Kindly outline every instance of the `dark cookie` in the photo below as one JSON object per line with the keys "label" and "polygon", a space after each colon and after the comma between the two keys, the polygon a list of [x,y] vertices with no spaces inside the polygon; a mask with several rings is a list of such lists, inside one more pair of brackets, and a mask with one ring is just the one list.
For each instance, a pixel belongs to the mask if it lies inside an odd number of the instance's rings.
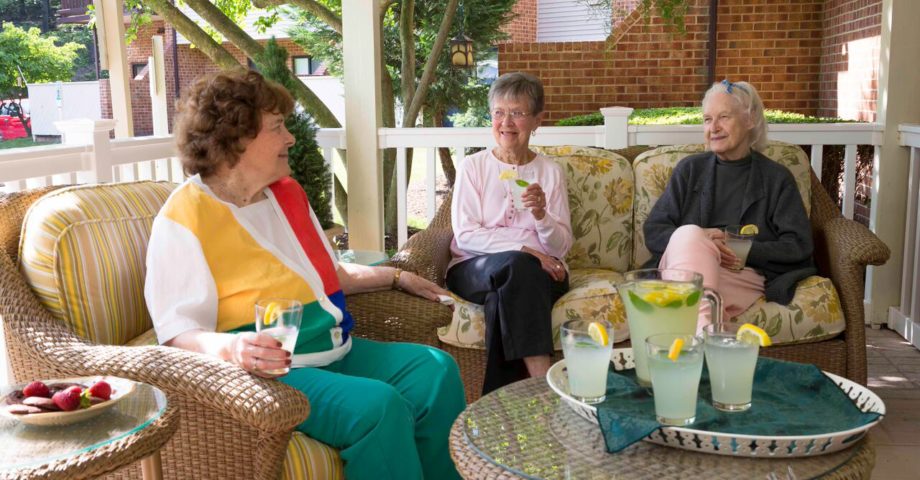
{"label": "dark cookie", "polygon": [[15,405],[10,405],[5,408],[7,412],[12,414],[19,415],[41,413],[44,411],[40,408],[36,407],[22,404],[17,404]]}
{"label": "dark cookie", "polygon": [[37,397],[26,397],[22,402],[24,405],[37,407],[47,411],[59,411],[60,409],[51,398]]}

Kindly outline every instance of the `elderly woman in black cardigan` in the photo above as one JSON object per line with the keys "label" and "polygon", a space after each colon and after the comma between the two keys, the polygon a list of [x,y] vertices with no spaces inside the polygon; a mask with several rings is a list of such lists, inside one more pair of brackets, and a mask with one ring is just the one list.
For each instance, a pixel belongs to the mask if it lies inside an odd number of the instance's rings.
{"label": "elderly woman in black cardigan", "polygon": [[[724,318],[732,318],[743,312],[762,296],[771,301],[787,304],[791,301],[798,281],[815,273],[812,260],[813,245],[809,220],[793,177],[787,168],[760,154],[767,141],[767,130],[762,101],[753,86],[745,82],[730,83],[726,80],[712,85],[702,102],[705,140],[708,151],[685,158],[676,166],[665,191],[650,213],[644,227],[646,245],[653,257],[645,266],[691,270],[702,274],[704,285],[719,292],[723,298]],[[725,242],[724,226],[756,224],[758,233],[754,239],[744,269],[736,270],[738,259]],[[709,313],[704,311],[700,316],[698,331],[709,322]]]}

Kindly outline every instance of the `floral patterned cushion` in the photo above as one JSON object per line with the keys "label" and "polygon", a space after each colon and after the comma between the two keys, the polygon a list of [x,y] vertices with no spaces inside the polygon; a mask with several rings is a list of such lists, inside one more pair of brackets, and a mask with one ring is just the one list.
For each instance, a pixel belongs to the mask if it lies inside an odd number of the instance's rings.
{"label": "floral patterned cushion", "polygon": [[783,305],[773,302],[767,302],[762,298],[740,315],[731,321],[735,323],[752,323],[764,329],[771,337],[775,344],[791,344],[809,342],[832,337],[844,331],[846,326],[837,292],[830,279],[817,276],[811,276],[799,282],[792,302],[788,305]]}
{"label": "floral patterned cushion", "polygon": [[[704,144],[676,145],[657,148],[640,154],[633,163],[636,183],[634,245],[631,268],[638,268],[651,257],[645,246],[643,226],[652,207],[664,192],[673,169],[684,157],[705,151]],[[766,156],[786,166],[792,172],[803,200],[806,212],[810,214],[810,194],[811,184],[809,159],[803,150],[795,145],[772,141],[762,153]]]}
{"label": "floral patterned cushion", "polygon": [[617,153],[597,148],[570,146],[534,148],[544,154],[553,157],[564,168],[568,178],[567,184],[572,227],[575,241],[566,258],[567,264],[572,268],[604,268],[622,272],[627,270],[632,256],[632,216],[634,192],[633,172],[629,161]]}
{"label": "floral patterned cushion", "polygon": [[[605,319],[615,326],[612,335],[615,343],[627,340],[629,336],[623,307],[616,290],[615,285],[623,280],[622,274],[606,269],[573,269],[570,274],[570,290],[557,301],[552,310],[552,324],[555,350],[561,350],[559,327],[564,322],[574,319]],[[453,294],[455,305],[451,325],[438,328],[438,336],[442,342],[464,348],[485,349],[485,324],[483,307],[465,300]]]}

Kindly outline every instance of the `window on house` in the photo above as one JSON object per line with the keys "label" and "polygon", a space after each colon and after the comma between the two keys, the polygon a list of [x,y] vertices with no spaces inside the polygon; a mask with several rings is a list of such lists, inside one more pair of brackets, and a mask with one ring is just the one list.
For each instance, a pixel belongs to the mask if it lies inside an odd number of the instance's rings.
{"label": "window on house", "polygon": [[293,72],[299,76],[314,75],[318,71],[321,64],[318,60],[314,60],[312,57],[306,56],[295,56],[293,59]]}
{"label": "window on house", "polygon": [[142,80],[144,75],[146,74],[146,70],[147,64],[145,63],[131,63],[131,78],[135,80]]}

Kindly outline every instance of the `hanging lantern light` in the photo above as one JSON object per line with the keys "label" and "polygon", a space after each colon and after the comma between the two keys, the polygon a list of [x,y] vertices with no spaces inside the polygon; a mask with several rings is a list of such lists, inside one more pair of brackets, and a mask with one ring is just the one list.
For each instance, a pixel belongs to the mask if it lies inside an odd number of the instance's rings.
{"label": "hanging lantern light", "polygon": [[457,67],[468,68],[474,66],[473,51],[473,43],[471,39],[461,32],[450,41],[450,56],[452,64]]}

